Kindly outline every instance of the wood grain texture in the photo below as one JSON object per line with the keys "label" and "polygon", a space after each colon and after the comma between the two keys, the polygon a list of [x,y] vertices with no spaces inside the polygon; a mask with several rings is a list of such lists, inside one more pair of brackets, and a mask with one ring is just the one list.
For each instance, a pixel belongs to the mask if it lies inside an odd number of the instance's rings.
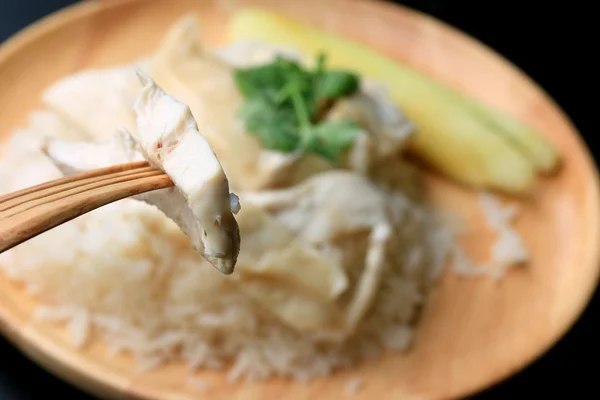
{"label": "wood grain texture", "polygon": [[[261,4],[358,40],[536,126],[554,142],[565,156],[565,167],[557,178],[539,181],[534,196],[523,203],[523,213],[517,224],[531,253],[532,262],[527,268],[511,270],[501,283],[488,279],[462,279],[448,272],[434,292],[424,312],[411,353],[404,355],[390,354],[381,359],[363,363],[351,370],[305,384],[278,379],[263,383],[228,383],[222,373],[207,370],[194,374],[212,386],[206,393],[188,384],[188,372],[182,364],[172,364],[146,374],[137,373],[130,357],[109,357],[99,342],[79,352],[69,347],[64,330],[31,320],[36,301],[0,274],[0,329],[24,352],[65,379],[106,399],[272,399],[347,398],[343,391],[350,377],[360,376],[364,387],[354,399],[431,399],[456,398],[495,383],[522,368],[559,339],[579,315],[598,282],[600,211],[597,174],[587,150],[568,118],[538,86],[495,53],[457,31],[419,13],[372,1],[299,2],[267,0],[240,1],[152,0],[117,0],[83,3],[50,17],[21,33],[0,49],[0,112],[0,135],[4,137],[25,121],[26,113],[39,104],[39,96],[43,88],[59,77],[89,66],[102,67],[134,60],[151,52],[168,27],[187,11],[197,12],[206,40],[214,45],[225,42],[224,33],[228,16],[240,4]],[[431,200],[443,208],[459,211],[469,222],[470,234],[465,242],[471,254],[485,258],[490,237],[486,234],[475,195],[433,176],[427,183]]]}
{"label": "wood grain texture", "polygon": [[110,203],[143,193],[174,186],[172,180],[163,172],[152,167],[145,160],[85,172],[47,182],[4,195],[0,197],[0,254],[53,228]]}

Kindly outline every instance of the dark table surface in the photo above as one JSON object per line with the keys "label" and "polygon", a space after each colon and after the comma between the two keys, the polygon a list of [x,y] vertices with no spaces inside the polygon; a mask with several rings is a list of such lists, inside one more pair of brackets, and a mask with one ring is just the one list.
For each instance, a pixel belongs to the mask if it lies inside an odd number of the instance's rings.
{"label": "dark table surface", "polygon": [[[600,89],[598,82],[598,70],[592,61],[592,55],[599,47],[591,40],[599,38],[591,2],[574,0],[554,3],[533,0],[479,1],[453,0],[413,0],[398,2],[431,14],[461,29],[487,44],[506,57],[535,79],[563,108],[579,129],[598,160],[598,153],[591,140],[598,128],[592,124],[594,113],[591,106],[599,103],[596,97]],[[600,389],[596,383],[600,377],[598,363],[599,354],[600,325],[594,323],[600,312],[600,294],[598,290],[589,306],[574,327],[552,350],[522,372],[474,397],[480,399],[499,399],[545,396],[549,394],[570,398],[600,398]],[[20,400],[71,397],[84,400],[91,398],[57,379],[24,357],[0,337],[0,400]],[[0,0],[0,42],[23,27],[54,10],[76,1],[68,0]]]}

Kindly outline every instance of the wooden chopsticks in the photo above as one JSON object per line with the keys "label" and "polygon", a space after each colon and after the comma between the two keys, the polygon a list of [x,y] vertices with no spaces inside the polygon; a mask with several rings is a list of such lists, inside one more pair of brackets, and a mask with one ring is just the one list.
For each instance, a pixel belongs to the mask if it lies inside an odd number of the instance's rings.
{"label": "wooden chopsticks", "polygon": [[152,167],[144,161],[118,165],[78,174],[48,182],[11,193],[0,197],[0,253],[59,225],[109,203],[139,194],[173,186],[171,179],[163,172]]}

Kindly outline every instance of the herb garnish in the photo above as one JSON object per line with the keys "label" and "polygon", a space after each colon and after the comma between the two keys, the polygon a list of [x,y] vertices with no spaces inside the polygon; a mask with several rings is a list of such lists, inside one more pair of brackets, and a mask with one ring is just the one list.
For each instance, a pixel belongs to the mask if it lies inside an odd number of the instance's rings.
{"label": "herb garnish", "polygon": [[304,151],[319,155],[333,162],[338,162],[340,154],[350,146],[360,131],[359,127],[351,120],[331,121],[320,121],[322,113],[332,106],[337,99],[355,93],[359,87],[359,77],[348,71],[326,69],[326,56],[320,53],[314,70],[306,69],[296,61],[279,56],[270,63],[264,65],[234,70],[234,78],[237,86],[246,101],[240,111],[240,116],[245,122],[247,131],[257,136],[263,146],[268,149],[284,152]]}

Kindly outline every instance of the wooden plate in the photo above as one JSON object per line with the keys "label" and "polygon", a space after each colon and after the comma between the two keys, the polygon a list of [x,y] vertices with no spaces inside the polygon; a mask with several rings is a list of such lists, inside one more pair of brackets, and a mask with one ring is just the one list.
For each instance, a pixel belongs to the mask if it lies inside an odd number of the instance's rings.
{"label": "wooden plate", "polygon": [[[5,139],[12,129],[24,123],[27,112],[37,105],[41,90],[57,78],[86,67],[101,67],[134,60],[151,51],[169,26],[183,14],[194,9],[200,18],[206,39],[214,44],[223,42],[227,19],[237,3],[261,3],[361,41],[537,126],[557,145],[565,156],[565,168],[557,179],[540,182],[535,195],[524,207],[524,212],[517,224],[533,256],[530,267],[512,270],[501,284],[488,279],[460,279],[448,273],[434,293],[421,321],[413,350],[405,355],[388,355],[381,359],[364,363],[353,370],[307,384],[278,379],[263,383],[228,383],[220,372],[202,372],[198,375],[212,387],[207,394],[189,385],[185,366],[174,363],[147,374],[137,374],[129,357],[110,358],[100,343],[78,353],[68,345],[62,329],[32,321],[31,315],[36,303],[21,287],[0,276],[0,326],[4,334],[28,355],[63,378],[103,398],[184,399],[305,399],[312,398],[333,399],[343,397],[348,377],[361,373],[364,389],[354,398],[403,399],[436,399],[462,396],[490,385],[524,367],[561,337],[583,310],[597,283],[599,255],[599,207],[598,180],[594,165],[580,137],[560,109],[533,82],[493,52],[468,37],[428,17],[406,9],[375,2],[345,1],[310,2],[260,1],[125,0],[82,3],[55,14],[18,34],[0,49],[0,133]],[[481,218],[477,215],[474,195],[436,179],[431,184],[433,199],[443,198],[445,206],[464,212],[471,221],[475,233],[481,226]],[[470,251],[483,252],[485,240],[475,239],[469,243]]]}

